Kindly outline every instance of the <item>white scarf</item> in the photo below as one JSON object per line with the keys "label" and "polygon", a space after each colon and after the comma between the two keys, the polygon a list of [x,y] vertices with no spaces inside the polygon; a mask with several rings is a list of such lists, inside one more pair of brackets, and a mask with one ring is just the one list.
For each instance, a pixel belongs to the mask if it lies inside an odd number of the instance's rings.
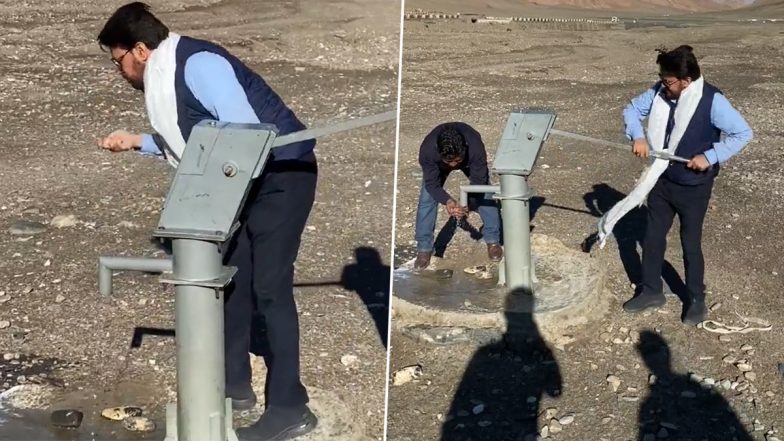
{"label": "white scarf", "polygon": [[[144,76],[145,100],[147,112],[151,125],[156,132],[162,136],[176,157],[181,158],[186,145],[178,124],[177,104],[175,86],[176,50],[181,36],[171,31],[168,37],[160,43],[158,47],[152,52],[145,68]],[[178,160],[168,151],[166,157],[171,166],[177,168]]]}
{"label": "white scarf", "polygon": [[[636,207],[641,206],[661,175],[665,172],[670,162],[662,159],[652,159],[652,163],[644,170],[636,186],[625,198],[620,201],[599,220],[598,227],[599,234],[598,239],[600,248],[604,248],[605,244],[615,225],[623,216]],[[702,97],[704,81],[701,77],[689,85],[680,95],[674,115],[675,124],[670,137],[669,145],[675,149],[680,141],[693,116]],[[669,117],[670,107],[661,94],[657,92],[648,117],[647,136],[650,147],[657,151],[665,151],[664,146],[667,125]]]}

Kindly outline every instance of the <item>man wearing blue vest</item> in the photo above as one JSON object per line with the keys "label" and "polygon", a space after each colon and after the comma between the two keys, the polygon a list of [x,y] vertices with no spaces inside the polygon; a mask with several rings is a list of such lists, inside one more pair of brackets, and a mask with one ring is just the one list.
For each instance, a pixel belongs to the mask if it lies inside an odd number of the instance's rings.
{"label": "man wearing blue vest", "polygon": [[[237,431],[241,440],[277,440],[290,439],[310,432],[318,422],[307,406],[308,395],[300,379],[298,315],[293,295],[293,273],[302,233],[314,201],[317,177],[317,167],[314,152],[315,141],[310,140],[275,149],[262,175],[254,181],[240,218],[242,225],[224,256],[225,264],[238,267],[238,271],[225,293],[225,341],[226,393],[232,400],[235,409],[250,409],[256,404],[256,396],[251,386],[250,352],[264,357],[267,368],[264,412],[257,423]],[[263,79],[235,57],[216,44],[175,34],[154,16],[146,4],[135,2],[121,7],[111,16],[98,36],[99,44],[111,52],[111,59],[123,76],[135,89],[144,91],[146,108],[152,126],[157,133],[140,135],[118,130],[99,142],[102,147],[112,151],[134,150],[163,157],[176,168],[192,129],[198,123],[206,119],[238,123],[267,123],[276,125],[281,135],[306,128]]]}
{"label": "man wearing blue vest", "polygon": [[650,147],[641,123],[648,116],[648,138],[656,149],[666,149],[673,154],[690,159],[687,164],[672,161],[657,170],[660,174],[647,199],[647,227],[643,245],[641,290],[637,295],[622,306],[628,312],[638,312],[665,304],[661,275],[666,246],[666,237],[676,214],[679,218],[687,291],[682,319],[685,324],[696,325],[706,317],[704,274],[704,260],[701,245],[703,225],[714,181],[719,172],[720,165],[741,151],[752,138],[752,131],[744,119],[717,88],[703,80],[697,60],[690,46],[681,46],[671,51],[660,50],[657,60],[660,70],[660,80],[654,86],[632,100],[623,112],[628,138],[633,141],[633,154],[648,158]]}

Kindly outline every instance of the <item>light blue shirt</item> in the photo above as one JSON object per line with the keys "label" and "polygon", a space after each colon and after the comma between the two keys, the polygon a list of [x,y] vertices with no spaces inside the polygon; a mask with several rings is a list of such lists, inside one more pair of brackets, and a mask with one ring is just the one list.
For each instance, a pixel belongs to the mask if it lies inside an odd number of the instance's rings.
{"label": "light blue shirt", "polygon": [[[236,123],[251,123],[256,124],[260,122],[235,74],[233,67],[224,57],[210,52],[199,52],[187,58],[184,69],[184,76],[186,85],[196,98],[209,112],[215,120]],[[144,154],[162,155],[151,134],[143,134],[140,152]]]}
{"label": "light blue shirt", "polygon": [[[711,165],[725,162],[738,153],[750,142],[753,136],[752,130],[744,119],[722,94],[716,93],[713,100],[710,117],[712,125],[722,131],[725,135],[723,140],[714,144],[712,148],[703,153]],[[626,136],[631,140],[645,138],[642,122],[649,114],[655,97],[657,84],[631,100],[630,104],[624,109],[623,114],[626,130]]]}

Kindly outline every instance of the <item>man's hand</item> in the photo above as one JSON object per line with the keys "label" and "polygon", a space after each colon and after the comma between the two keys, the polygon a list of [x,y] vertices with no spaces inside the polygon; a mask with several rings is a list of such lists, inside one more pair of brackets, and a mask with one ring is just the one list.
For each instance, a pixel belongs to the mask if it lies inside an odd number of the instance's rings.
{"label": "man's hand", "polygon": [[644,138],[634,140],[633,146],[633,154],[639,157],[646,158],[649,156],[649,146],[647,142]]}
{"label": "man's hand", "polygon": [[704,171],[710,168],[710,164],[704,154],[698,154],[689,160],[686,166],[687,168],[698,171]]}
{"label": "man's hand", "polygon": [[104,149],[114,152],[120,152],[140,148],[142,143],[142,136],[137,134],[132,134],[124,130],[116,130],[106,137],[97,141],[98,146]]}
{"label": "man's hand", "polygon": [[467,207],[460,207],[456,201],[452,199],[447,201],[446,207],[448,212],[450,216],[457,218],[461,218],[465,217],[468,213]]}

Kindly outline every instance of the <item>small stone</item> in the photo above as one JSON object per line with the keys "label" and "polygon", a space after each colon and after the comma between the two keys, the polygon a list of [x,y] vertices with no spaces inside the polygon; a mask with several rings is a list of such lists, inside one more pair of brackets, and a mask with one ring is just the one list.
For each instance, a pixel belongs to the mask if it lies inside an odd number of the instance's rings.
{"label": "small stone", "polygon": [[422,366],[417,364],[418,365],[413,365],[404,367],[400,369],[393,374],[393,386],[399,386],[405,384],[413,380],[420,378],[423,374],[423,370]]}
{"label": "small stone", "polygon": [[650,374],[648,379],[648,383],[649,385],[653,385],[656,384],[657,380],[657,378],[655,374]]}
{"label": "small stone", "polygon": [[734,356],[730,354],[731,355],[726,355],[726,356],[722,358],[722,361],[729,364],[734,364],[737,360],[738,359]]}
{"label": "small stone", "polygon": [[554,434],[557,433],[561,432],[563,429],[562,424],[557,419],[554,419],[550,420],[549,425],[550,433]]}
{"label": "small stone", "polygon": [[544,420],[548,421],[557,416],[558,410],[558,409],[554,407],[550,407],[545,410],[544,415]]}
{"label": "small stone", "polygon": [[485,420],[477,422],[477,425],[484,428],[489,426],[493,423],[490,421]]}
{"label": "small stone", "polygon": [[143,412],[141,408],[132,406],[121,406],[119,407],[107,408],[102,411],[101,414],[102,417],[115,421],[121,421],[127,418],[132,417],[137,417],[142,416]]}
{"label": "small stone", "polygon": [[613,392],[617,392],[618,389],[621,383],[621,381],[617,376],[613,375],[609,375],[606,379],[607,383],[609,383],[613,391]]}
{"label": "small stone", "polygon": [[117,227],[125,228],[134,229],[139,227],[139,225],[129,221],[122,221],[117,224]]}
{"label": "small stone", "polygon": [[657,434],[657,438],[662,439],[666,438],[670,435],[669,434],[668,430],[664,427],[662,427]]}
{"label": "small stone", "polygon": [[749,388],[749,383],[745,382],[739,382],[735,389],[736,391],[741,392]]}
{"label": "small stone", "polygon": [[0,320],[0,329],[5,329],[9,327],[10,327],[11,324],[10,321],[6,320]]}
{"label": "small stone", "polygon": [[716,384],[716,380],[712,378],[708,377],[703,380],[703,383],[708,385],[709,386],[713,386]]}
{"label": "small stone", "polygon": [[689,373],[689,379],[692,381],[697,383],[702,382],[703,378],[701,375],[695,373],[691,373],[690,375]]}
{"label": "small stone", "polygon": [[77,428],[80,426],[83,419],[83,413],[77,410],[69,409],[65,410],[59,410],[52,412],[50,419],[52,424],[57,427],[70,428]]}
{"label": "small stone", "polygon": [[756,375],[754,372],[750,371],[749,372],[745,372],[744,375],[745,378],[750,381],[755,381],[756,379]]}
{"label": "small stone", "polygon": [[721,381],[720,385],[723,389],[728,390],[730,390],[732,385],[732,382],[728,379],[724,379],[726,380]]}
{"label": "small stone", "polygon": [[629,329],[625,327],[620,327],[619,330],[619,332],[623,334],[627,334],[629,331]]}
{"label": "small stone", "polygon": [[713,304],[709,308],[711,312],[718,310],[720,307],[721,309],[722,304],[721,302],[717,302]]}
{"label": "small stone", "polygon": [[472,409],[472,413],[475,415],[478,415],[482,413],[485,409],[485,405],[483,404],[478,404]]}
{"label": "small stone", "polygon": [[58,294],[55,299],[55,302],[58,303],[62,303],[65,299],[65,298],[62,294]]}
{"label": "small stone", "polygon": [[682,391],[680,395],[684,398],[696,398],[696,393],[692,391],[686,390],[687,391]]}
{"label": "small stone", "polygon": [[565,426],[573,423],[576,417],[572,414],[567,414],[558,419],[558,421],[561,425]]}
{"label": "small stone", "polygon": [[612,418],[610,417],[603,417],[601,421],[602,424],[606,424],[612,421]]}
{"label": "small stone", "polygon": [[50,221],[50,225],[54,227],[61,228],[71,227],[77,225],[78,222],[75,215],[57,215]]}
{"label": "small stone", "polygon": [[341,357],[340,362],[345,366],[350,366],[356,364],[358,360],[357,356],[352,354],[348,354]]}
{"label": "small stone", "polygon": [[748,344],[743,344],[740,349],[745,352],[747,352],[753,349],[752,345]]}
{"label": "small stone", "polygon": [[742,362],[738,362],[736,365],[737,368],[742,372],[747,372],[752,370],[752,366],[747,363]]}
{"label": "small stone", "polygon": [[766,396],[771,397],[771,398],[775,396],[775,393],[771,391],[766,391],[765,394]]}
{"label": "small stone", "polygon": [[623,342],[623,340],[619,338],[615,337],[612,341],[614,344],[622,344]]}
{"label": "small stone", "polygon": [[678,426],[674,424],[667,422],[661,422],[660,425],[665,428],[672,430],[678,430]]}
{"label": "small stone", "polygon": [[16,356],[12,353],[6,353],[4,354],[3,355],[3,360],[5,361],[9,361],[14,359],[15,357]]}
{"label": "small stone", "polygon": [[635,402],[639,401],[639,397],[637,396],[623,396],[622,395],[621,400],[628,402]]}
{"label": "small stone", "polygon": [[720,335],[718,339],[723,342],[729,342],[731,341],[731,337],[727,335]]}
{"label": "small stone", "polygon": [[753,423],[753,431],[761,431],[765,429],[765,426],[759,421],[755,419]]}
{"label": "small stone", "polygon": [[457,416],[460,417],[465,417],[470,415],[471,414],[467,411],[463,410],[459,410],[457,413]]}
{"label": "small stone", "polygon": [[129,417],[123,420],[123,427],[127,430],[137,432],[150,432],[154,431],[156,427],[154,422],[145,417],[137,416],[132,416],[134,417]]}
{"label": "small stone", "polygon": [[29,236],[41,233],[47,231],[47,226],[41,223],[23,220],[19,220],[14,222],[8,230],[12,235],[20,235]]}
{"label": "small stone", "polygon": [[549,426],[545,425],[540,430],[540,435],[542,438],[546,438],[549,437],[550,431]]}

